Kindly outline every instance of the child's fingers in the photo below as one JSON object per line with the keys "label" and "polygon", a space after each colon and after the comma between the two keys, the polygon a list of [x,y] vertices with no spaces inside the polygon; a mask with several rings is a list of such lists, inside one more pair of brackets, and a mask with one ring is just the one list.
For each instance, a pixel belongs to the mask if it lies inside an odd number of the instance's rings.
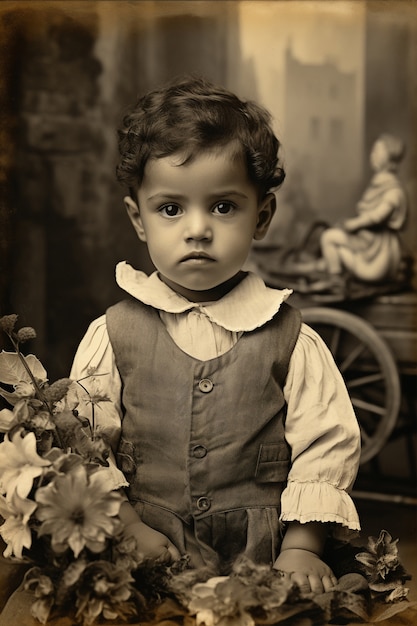
{"label": "child's fingers", "polygon": [[174,561],[179,560],[181,557],[181,555],[178,549],[172,544],[171,543],[168,547],[168,552],[169,552],[171,556],[171,560]]}
{"label": "child's fingers", "polygon": [[172,557],[170,553],[168,548],[163,548],[163,551],[154,560],[158,563],[166,564],[170,564],[172,560]]}
{"label": "child's fingers", "polygon": [[322,577],[322,583],[324,591],[325,592],[329,591],[335,587],[337,583],[337,579],[333,576],[330,576],[326,575]]}
{"label": "child's fingers", "polygon": [[180,559],[180,554],[176,547],[173,544],[169,543],[168,544],[159,555],[155,560],[159,563],[169,564],[174,561]]}
{"label": "child's fingers", "polygon": [[299,588],[301,596],[308,595],[311,591],[310,583],[308,576],[299,572],[292,572],[291,575],[291,579]]}
{"label": "child's fingers", "polygon": [[311,574],[308,576],[308,580],[311,592],[315,594],[319,594],[323,593],[324,589],[323,579],[317,574]]}
{"label": "child's fingers", "polygon": [[319,594],[332,590],[337,583],[335,576],[326,575],[322,576],[315,574],[306,575],[299,572],[295,572],[291,574],[291,580],[297,584],[300,590],[301,596],[307,595],[311,593],[315,594]]}

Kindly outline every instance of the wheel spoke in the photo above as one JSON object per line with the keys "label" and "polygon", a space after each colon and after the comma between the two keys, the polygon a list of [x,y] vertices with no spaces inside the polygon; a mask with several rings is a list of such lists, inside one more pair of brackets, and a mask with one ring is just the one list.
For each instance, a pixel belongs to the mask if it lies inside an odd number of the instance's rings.
{"label": "wheel spoke", "polygon": [[340,341],[341,332],[340,328],[336,327],[335,327],[331,337],[331,339],[329,343],[329,348],[331,352],[335,357],[337,353],[337,349]]}
{"label": "wheel spoke", "polygon": [[356,413],[361,433],[362,445],[361,464],[367,462],[380,451],[392,432],[396,422],[401,400],[401,389],[398,368],[390,349],[385,340],[367,320],[356,314],[330,307],[308,307],[303,310],[303,320],[317,331],[325,342],[342,374],[353,406]]}
{"label": "wheel spoke", "polygon": [[358,344],[346,357],[343,362],[339,364],[339,369],[342,373],[346,371],[351,365],[364,351],[366,347],[364,344]]}
{"label": "wheel spoke", "polygon": [[352,405],[356,408],[360,408],[379,415],[384,416],[386,415],[386,409],[384,406],[380,406],[373,403],[367,402],[358,398],[351,398]]}
{"label": "wheel spoke", "polygon": [[378,373],[366,376],[365,376],[350,380],[346,382],[346,386],[350,389],[366,385],[373,383],[380,382],[384,380],[384,375],[381,373]]}

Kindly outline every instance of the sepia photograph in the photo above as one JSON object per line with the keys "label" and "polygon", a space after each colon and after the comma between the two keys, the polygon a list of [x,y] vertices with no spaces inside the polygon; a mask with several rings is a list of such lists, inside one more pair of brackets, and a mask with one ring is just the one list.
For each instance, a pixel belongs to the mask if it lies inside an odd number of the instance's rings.
{"label": "sepia photograph", "polygon": [[1,0],[0,17],[0,626],[122,626],[316,626],[366,624],[414,626],[417,616],[417,2],[407,0]]}

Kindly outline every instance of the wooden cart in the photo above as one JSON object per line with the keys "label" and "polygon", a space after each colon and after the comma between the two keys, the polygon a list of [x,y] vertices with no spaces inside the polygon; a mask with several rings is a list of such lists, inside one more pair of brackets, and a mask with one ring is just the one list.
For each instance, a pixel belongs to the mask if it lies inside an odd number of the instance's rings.
{"label": "wooden cart", "polygon": [[403,393],[402,382],[404,376],[415,376],[417,372],[417,328],[416,323],[417,295],[414,291],[341,302],[323,306],[312,300],[295,296],[294,300],[302,310],[303,319],[319,333],[331,351],[343,376],[359,421],[362,437],[362,449],[361,462],[365,463],[380,452],[392,434],[397,424],[401,401],[407,399]]}
{"label": "wooden cart", "polygon": [[357,286],[349,296],[342,297],[331,294],[314,294],[296,287],[301,283],[292,277],[275,274],[269,275],[266,282],[275,287],[293,287],[294,291],[289,302],[301,309],[304,321],[319,333],[329,348],[344,378],[360,425],[362,442],[361,465],[371,461],[376,464],[376,458],[390,439],[399,435],[405,436],[411,485],[417,483],[414,435],[416,431],[416,390],[415,386],[417,371],[417,292],[397,285]]}

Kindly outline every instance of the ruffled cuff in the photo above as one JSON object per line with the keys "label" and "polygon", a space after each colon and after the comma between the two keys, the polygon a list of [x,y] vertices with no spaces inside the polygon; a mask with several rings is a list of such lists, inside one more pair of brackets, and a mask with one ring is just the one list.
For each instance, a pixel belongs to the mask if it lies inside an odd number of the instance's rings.
{"label": "ruffled cuff", "polygon": [[360,523],[356,508],[349,494],[345,491],[325,482],[294,482],[290,481],[283,492],[281,498],[281,513],[280,520],[284,522],[297,521],[304,523],[315,521],[326,523],[332,523],[333,528],[332,535],[336,538],[346,542],[360,531]]}
{"label": "ruffled cuff", "polygon": [[126,479],[122,471],[118,469],[111,455],[108,459],[109,465],[106,469],[108,472],[108,478],[109,482],[111,482],[113,490],[117,490],[129,486],[129,484]]}

